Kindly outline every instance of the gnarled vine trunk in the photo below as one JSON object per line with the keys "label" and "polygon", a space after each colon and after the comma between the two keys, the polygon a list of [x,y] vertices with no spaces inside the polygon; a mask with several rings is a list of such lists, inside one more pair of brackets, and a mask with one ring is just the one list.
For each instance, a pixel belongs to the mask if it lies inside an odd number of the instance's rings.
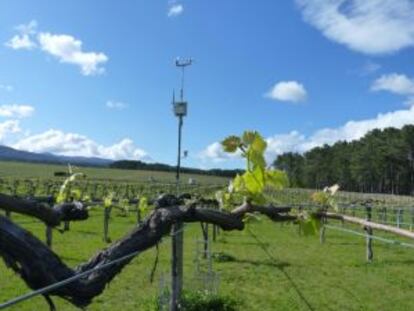
{"label": "gnarled vine trunk", "polygon": [[[138,251],[144,251],[158,244],[162,237],[170,232],[172,225],[177,222],[202,222],[216,224],[224,230],[242,230],[244,226],[243,222],[229,213],[191,206],[187,207],[173,207],[156,209],[147,217],[141,225],[133,230],[124,237],[111,245],[106,249],[99,252],[87,262],[72,269],[66,266],[56,254],[28,231],[16,225],[6,217],[0,216],[0,254],[8,266],[18,273],[30,288],[38,289],[74,276],[91,269]],[[108,283],[132,260],[128,259],[90,274],[60,288],[53,290],[48,294],[59,296],[80,307],[88,305],[94,297],[102,293]]]}

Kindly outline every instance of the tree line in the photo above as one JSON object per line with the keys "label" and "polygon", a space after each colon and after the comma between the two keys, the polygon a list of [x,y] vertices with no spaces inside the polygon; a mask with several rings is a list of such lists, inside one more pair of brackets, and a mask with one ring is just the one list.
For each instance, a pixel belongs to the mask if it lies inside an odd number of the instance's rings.
{"label": "tree line", "polygon": [[[146,163],[141,161],[129,160],[122,160],[120,161],[115,161],[108,166],[111,168],[124,169],[139,170],[158,171],[171,172],[175,172],[177,167],[161,163]],[[212,169],[206,170],[194,168],[185,167],[181,167],[180,170],[182,173],[195,174],[215,176],[226,177],[232,178],[239,174],[243,173],[245,171],[238,169]]]}
{"label": "tree line", "polygon": [[349,142],[343,141],[338,142],[331,146],[327,145],[314,148],[303,154],[290,152],[279,155],[273,162],[273,166],[286,172],[289,178],[292,187],[300,187],[321,189],[326,186],[338,183],[343,190],[361,192],[401,194],[414,194],[414,125],[406,125],[402,129],[390,128],[372,130],[359,140]]}

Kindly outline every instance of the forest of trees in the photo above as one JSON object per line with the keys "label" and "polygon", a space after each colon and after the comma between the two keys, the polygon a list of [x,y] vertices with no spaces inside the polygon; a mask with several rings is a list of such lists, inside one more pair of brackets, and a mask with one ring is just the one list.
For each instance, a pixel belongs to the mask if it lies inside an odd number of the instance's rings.
{"label": "forest of trees", "polygon": [[402,129],[388,128],[381,130],[377,129],[373,130],[357,141],[348,142],[340,141],[331,146],[326,145],[315,148],[303,154],[289,152],[278,156],[273,164],[276,168],[284,170],[288,174],[292,187],[319,188],[338,183],[343,190],[351,191],[402,194],[414,194],[414,125],[406,125]]}

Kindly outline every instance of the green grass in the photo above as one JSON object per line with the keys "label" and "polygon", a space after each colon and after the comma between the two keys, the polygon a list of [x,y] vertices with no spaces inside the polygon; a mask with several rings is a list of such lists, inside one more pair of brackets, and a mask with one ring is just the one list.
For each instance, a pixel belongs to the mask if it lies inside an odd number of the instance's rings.
{"label": "green grass", "polygon": [[[240,310],[258,311],[267,310],[414,310],[412,292],[414,285],[414,250],[382,243],[374,241],[374,262],[370,264],[365,263],[365,242],[363,238],[327,229],[326,244],[320,245],[318,237],[307,237],[299,236],[297,226],[264,221],[251,227],[261,238],[274,258],[269,258],[252,237],[245,232],[230,232],[221,234],[218,241],[212,244],[213,251],[233,256],[230,261],[214,262],[214,270],[220,274],[220,282],[219,293],[233,298],[241,302]],[[102,295],[96,298],[87,310],[153,310],[153,302],[159,291],[159,280],[162,275],[167,277],[170,267],[170,238],[166,236],[160,247],[160,261],[156,276],[156,280],[152,285],[149,281],[149,275],[154,260],[155,250],[149,250],[136,258],[111,282]],[[71,224],[71,230],[63,234],[54,231],[53,248],[69,266],[73,266],[86,260],[98,250],[106,246],[102,239],[102,228],[103,218],[102,211],[98,209],[92,212],[90,219],[85,221]],[[1,262],[0,267],[0,301],[2,302],[29,291],[23,281]],[[197,223],[186,226],[185,235],[185,272],[187,289],[193,288],[190,280],[195,271],[194,263],[196,243],[196,239],[201,237],[201,231]],[[119,238],[134,227],[134,214],[127,217],[117,216],[115,211],[110,224],[110,234],[113,240]],[[48,310],[43,298],[38,297],[10,308],[9,310]],[[44,240],[44,225],[40,223],[22,225]],[[73,306],[59,298],[54,298],[59,310],[77,310]],[[13,218],[18,224],[32,219],[14,214]]]}
{"label": "green grass", "polygon": [[[169,183],[175,181],[175,173],[171,172],[148,171],[138,170],[129,170],[105,168],[79,167],[78,171],[85,173],[89,179],[105,181],[128,182],[147,182],[149,177],[153,177],[155,181],[160,182]],[[63,165],[28,163],[18,162],[0,161],[0,178],[13,178],[20,179],[27,178],[50,179],[54,179],[54,171],[67,171],[67,167]],[[181,177],[184,182],[188,181],[189,178],[194,178],[199,184],[221,184],[226,183],[228,179],[222,177],[193,174],[182,174]]]}

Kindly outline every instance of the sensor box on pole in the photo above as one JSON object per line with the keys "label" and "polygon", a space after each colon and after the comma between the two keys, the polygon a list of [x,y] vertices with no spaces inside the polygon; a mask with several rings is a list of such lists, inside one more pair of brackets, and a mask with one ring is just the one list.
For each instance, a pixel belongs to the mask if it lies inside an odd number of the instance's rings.
{"label": "sensor box on pole", "polygon": [[179,102],[174,102],[173,104],[173,108],[175,116],[179,117],[183,117],[187,115],[187,102],[181,101]]}

